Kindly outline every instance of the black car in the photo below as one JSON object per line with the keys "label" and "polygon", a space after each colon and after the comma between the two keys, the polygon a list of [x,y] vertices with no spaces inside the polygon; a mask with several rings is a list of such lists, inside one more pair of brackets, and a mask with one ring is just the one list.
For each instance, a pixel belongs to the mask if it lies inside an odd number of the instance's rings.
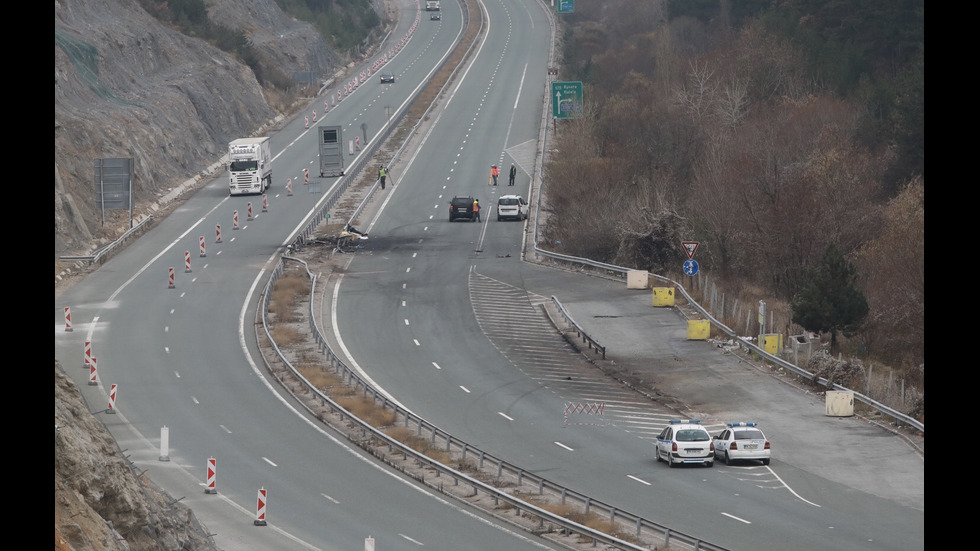
{"label": "black car", "polygon": [[395,82],[395,77],[393,73],[389,72],[384,72],[380,74],[380,83],[391,83]]}
{"label": "black car", "polygon": [[471,221],[477,220],[473,208],[474,198],[471,196],[454,196],[450,203],[449,221],[452,222],[458,219],[463,219]]}
{"label": "black car", "polygon": [[430,15],[430,20],[437,21],[437,20],[441,20],[441,16],[440,13],[437,12]]}

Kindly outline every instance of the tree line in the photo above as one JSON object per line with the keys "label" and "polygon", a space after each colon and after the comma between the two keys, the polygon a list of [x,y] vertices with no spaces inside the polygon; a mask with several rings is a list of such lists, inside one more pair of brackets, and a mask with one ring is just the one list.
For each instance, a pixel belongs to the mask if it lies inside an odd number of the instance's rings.
{"label": "tree line", "polygon": [[553,147],[560,152],[546,164],[544,178],[551,213],[544,237],[565,253],[677,277],[686,258],[681,240],[699,240],[699,266],[733,289],[786,301],[793,309],[793,323],[806,330],[831,333],[835,350],[872,357],[906,371],[921,373],[924,360],[924,9],[922,0],[828,2],[816,0],[609,0],[576,2],[574,14],[561,14],[560,80],[584,82],[583,118],[560,121]]}

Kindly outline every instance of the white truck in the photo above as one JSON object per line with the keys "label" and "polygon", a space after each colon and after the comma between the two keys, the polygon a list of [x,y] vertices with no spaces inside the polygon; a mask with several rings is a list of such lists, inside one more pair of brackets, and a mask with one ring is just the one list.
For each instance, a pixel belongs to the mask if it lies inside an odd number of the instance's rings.
{"label": "white truck", "polygon": [[241,138],[230,142],[228,163],[230,195],[258,194],[263,192],[271,187],[272,179],[272,165],[271,142],[270,137],[258,137],[254,138]]}
{"label": "white truck", "polygon": [[440,2],[437,0],[427,0],[425,3],[425,11],[440,11]]}

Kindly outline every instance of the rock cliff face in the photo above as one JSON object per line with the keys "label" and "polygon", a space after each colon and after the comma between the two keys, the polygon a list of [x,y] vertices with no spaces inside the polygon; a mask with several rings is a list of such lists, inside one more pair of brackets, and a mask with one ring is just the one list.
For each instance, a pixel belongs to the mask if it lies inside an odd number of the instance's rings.
{"label": "rock cliff face", "polygon": [[208,551],[217,549],[190,510],[154,486],[147,476],[137,476],[100,419],[88,409],[75,383],[66,376],[56,359],[55,368],[55,551],[98,549],[109,551],[166,550]]}
{"label": "rock cliff face", "polygon": [[[105,218],[95,202],[94,161],[98,158],[133,158],[135,162],[134,219],[163,207],[160,198],[169,190],[220,162],[230,139],[264,133],[291,104],[290,97],[268,97],[249,68],[222,51],[161,24],[132,0],[55,0],[55,240],[56,292],[61,256],[89,255],[100,245],[113,241],[129,227],[129,211],[106,211]],[[137,477],[97,415],[90,412],[73,382],[64,375],[56,359],[55,378],[55,550],[90,549],[138,551],[216,549],[189,511],[157,488],[146,476]],[[288,75],[302,71],[314,75],[313,87],[340,67],[339,61],[313,27],[284,15],[273,0],[205,0],[212,18],[224,26],[245,31],[260,54],[268,57]]]}
{"label": "rock cliff face", "polygon": [[[134,215],[156,208],[155,202],[170,189],[202,172],[220,160],[230,140],[263,132],[283,108],[281,98],[268,98],[250,69],[225,52],[161,24],[136,2],[123,0],[55,0],[55,259],[63,255],[89,255],[97,246],[115,239],[129,224],[129,211],[113,210],[103,213],[95,201],[94,163],[97,158],[133,158],[135,162]],[[208,0],[210,17],[227,27],[245,32],[261,55],[268,57],[287,75],[303,72],[315,75],[314,86],[339,67],[339,61],[313,27],[285,15],[272,0]]]}

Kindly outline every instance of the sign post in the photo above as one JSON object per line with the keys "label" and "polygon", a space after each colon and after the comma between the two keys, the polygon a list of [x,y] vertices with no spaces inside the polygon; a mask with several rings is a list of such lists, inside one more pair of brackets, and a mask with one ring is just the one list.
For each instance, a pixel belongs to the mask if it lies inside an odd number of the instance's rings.
{"label": "sign post", "polygon": [[583,91],[582,82],[578,81],[574,82],[565,82],[557,81],[551,83],[551,93],[553,117],[557,119],[583,118]]}

